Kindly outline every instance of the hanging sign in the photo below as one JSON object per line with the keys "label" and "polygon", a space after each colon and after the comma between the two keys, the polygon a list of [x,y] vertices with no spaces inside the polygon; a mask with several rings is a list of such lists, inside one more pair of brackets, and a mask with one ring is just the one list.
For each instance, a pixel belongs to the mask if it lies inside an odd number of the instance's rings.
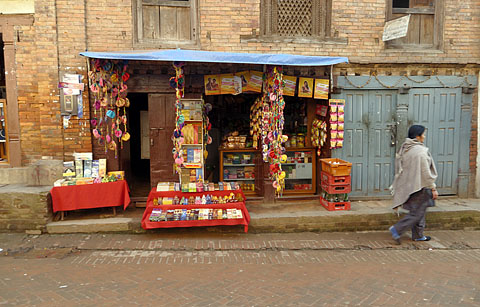
{"label": "hanging sign", "polygon": [[329,80],[327,79],[315,79],[315,87],[314,98],[317,99],[328,99],[329,87]]}
{"label": "hanging sign", "polygon": [[284,86],[283,91],[283,95],[286,96],[294,96],[295,94],[296,85],[297,77],[287,76],[283,76]]}
{"label": "hanging sign", "polygon": [[389,21],[388,20],[385,24],[382,39],[383,41],[387,41],[399,38],[404,37],[407,35],[410,17],[412,15],[408,15]]}
{"label": "hanging sign", "polygon": [[220,93],[220,85],[218,81],[219,80],[219,76],[217,75],[206,75],[204,76],[205,90],[205,94],[208,95],[219,95]]}
{"label": "hanging sign", "polygon": [[314,79],[312,78],[301,78],[303,77],[299,78],[298,93],[298,97],[300,97],[311,98],[313,94],[313,87]]}

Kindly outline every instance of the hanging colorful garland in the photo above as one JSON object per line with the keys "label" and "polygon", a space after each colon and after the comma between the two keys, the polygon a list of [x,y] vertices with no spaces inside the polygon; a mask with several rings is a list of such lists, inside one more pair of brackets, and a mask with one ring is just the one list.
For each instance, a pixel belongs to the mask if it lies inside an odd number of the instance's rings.
{"label": "hanging colorful garland", "polygon": [[321,154],[321,147],[323,147],[326,142],[328,133],[327,130],[327,122],[316,118],[312,123],[311,133],[311,137],[312,145],[316,147],[317,147],[317,155],[320,156]]}
{"label": "hanging colorful garland", "polygon": [[288,140],[288,136],[283,135],[284,119],[283,111],[285,106],[285,102],[283,98],[283,89],[284,85],[283,78],[282,69],[275,67],[269,67],[266,75],[264,75],[264,87],[265,91],[262,98],[263,102],[262,142],[263,146],[262,151],[264,161],[270,163],[270,175],[273,182],[272,184],[275,189],[277,194],[281,195],[285,186],[285,173],[282,169],[282,163],[286,163],[287,157],[286,152],[283,144]]}
{"label": "hanging colorful garland", "polygon": [[[176,95],[175,112],[176,116],[175,125],[175,129],[172,136],[173,148],[172,152],[175,163],[174,164],[174,168],[177,174],[181,174],[181,168],[184,162],[184,150],[181,148],[185,141],[184,135],[182,130],[185,125],[185,117],[182,113],[183,105],[181,100],[184,96],[185,78],[183,68],[185,64],[184,62],[174,62],[173,65],[177,76],[170,78],[170,86],[176,90]],[[203,106],[203,112],[202,116],[203,122],[203,144],[212,144],[212,139],[208,132],[211,130],[211,124],[209,121],[208,114],[212,109],[212,104],[207,104]],[[205,161],[207,159],[208,153],[205,146],[203,157]]]}
{"label": "hanging colorful garland", "polygon": [[175,113],[176,114],[175,127],[172,138],[173,144],[173,148],[172,152],[175,163],[174,168],[177,174],[180,174],[181,170],[181,167],[184,162],[182,146],[184,142],[184,137],[182,131],[184,124],[185,119],[181,112],[183,107],[181,101],[184,95],[184,91],[185,79],[183,70],[184,62],[174,62],[173,65],[177,76],[170,78],[170,86],[176,90],[176,94]]}
{"label": "hanging colorful garland", "polygon": [[127,87],[126,83],[130,77],[127,71],[128,61],[115,61],[109,60],[91,59],[90,66],[91,68],[88,74],[89,79],[90,89],[96,99],[93,105],[94,117],[91,119],[92,133],[97,140],[99,144],[105,146],[105,153],[109,150],[115,151],[115,158],[118,158],[118,143],[123,150],[123,142],[130,140],[130,135],[127,131],[127,121],[126,108],[130,106],[130,102],[127,96]]}
{"label": "hanging colorful garland", "polygon": [[263,109],[264,99],[259,97],[256,100],[250,109],[250,134],[252,135],[253,141],[253,147],[258,150],[258,143],[261,135],[263,124]]}

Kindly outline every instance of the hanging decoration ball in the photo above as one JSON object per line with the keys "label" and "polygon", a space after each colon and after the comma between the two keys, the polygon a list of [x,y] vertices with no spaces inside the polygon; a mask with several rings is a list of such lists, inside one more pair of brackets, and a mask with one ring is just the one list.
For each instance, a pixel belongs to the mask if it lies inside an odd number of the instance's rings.
{"label": "hanging decoration ball", "polygon": [[177,81],[175,77],[171,77],[169,80],[169,83],[170,87],[175,88],[173,89],[177,88]]}
{"label": "hanging decoration ball", "polygon": [[205,111],[207,114],[211,111],[212,111],[213,108],[211,104],[210,103],[206,103],[205,106]]}
{"label": "hanging decoration ball", "polygon": [[286,163],[287,161],[287,155],[283,154],[280,159],[281,163]]}
{"label": "hanging decoration ball", "polygon": [[98,130],[99,129],[93,129],[92,132],[95,138],[98,138],[96,139],[100,138],[100,134]]}
{"label": "hanging decoration ball", "polygon": [[122,137],[122,139],[121,137],[122,141],[128,141],[130,138],[130,134],[127,132],[125,132]]}

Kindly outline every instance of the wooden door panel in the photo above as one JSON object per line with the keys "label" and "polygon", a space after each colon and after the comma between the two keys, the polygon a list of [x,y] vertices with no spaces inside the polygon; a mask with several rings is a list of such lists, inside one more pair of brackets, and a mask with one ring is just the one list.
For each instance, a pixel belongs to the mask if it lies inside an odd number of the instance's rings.
{"label": "wooden door panel", "polygon": [[174,163],[172,155],[173,144],[171,138],[173,131],[175,128],[175,111],[174,107],[175,103],[175,94],[150,94],[148,99],[149,107],[150,141],[150,161],[151,183],[152,187],[156,185],[159,181],[179,181],[178,175],[173,172],[173,164]]}

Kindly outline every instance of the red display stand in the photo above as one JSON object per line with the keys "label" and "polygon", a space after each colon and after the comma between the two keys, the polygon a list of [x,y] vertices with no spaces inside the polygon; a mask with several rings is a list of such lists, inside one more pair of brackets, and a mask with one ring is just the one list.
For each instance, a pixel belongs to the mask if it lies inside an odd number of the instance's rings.
{"label": "red display stand", "polygon": [[130,203],[129,188],[125,180],[120,180],[115,182],[99,183],[80,185],[53,187],[50,192],[52,199],[53,212],[95,208],[106,207],[113,207],[123,205],[125,210]]}
{"label": "red display stand", "polygon": [[[228,196],[232,191],[235,195],[240,193],[245,200],[242,190],[195,192],[189,192],[191,193],[177,191],[157,192],[154,187],[149,194],[147,201],[147,206],[143,215],[141,224],[144,229],[183,227],[211,226],[228,225],[245,225],[245,232],[248,232],[248,225],[250,221],[250,217],[245,205],[245,201],[241,202],[228,203],[224,204],[208,204],[186,205],[153,205],[153,199],[160,197],[173,197],[178,196],[179,198],[186,197],[186,198],[207,195],[209,194],[213,196]],[[150,214],[155,207],[163,210],[186,209],[239,209],[242,211],[242,219],[224,219],[202,220],[165,221],[157,222],[153,222],[149,221]]]}

